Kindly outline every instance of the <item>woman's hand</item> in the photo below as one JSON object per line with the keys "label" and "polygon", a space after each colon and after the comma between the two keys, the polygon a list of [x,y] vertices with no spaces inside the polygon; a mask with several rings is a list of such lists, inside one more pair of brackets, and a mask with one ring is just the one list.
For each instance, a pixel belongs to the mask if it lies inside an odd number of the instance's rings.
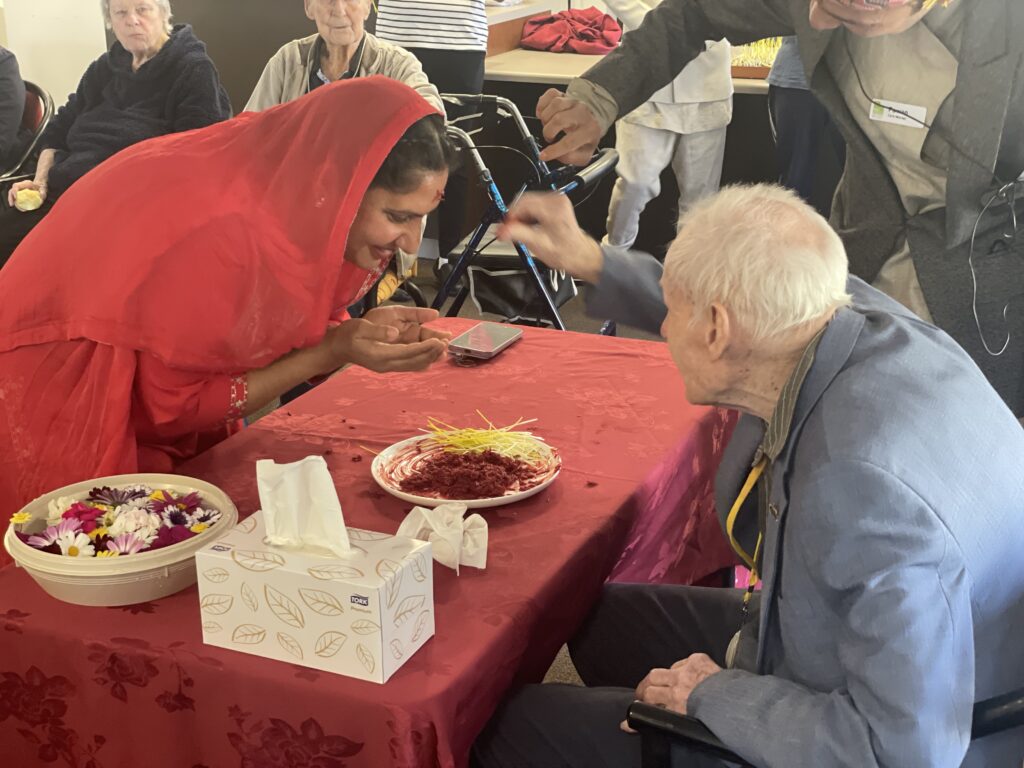
{"label": "woman's hand", "polygon": [[427,328],[424,324],[439,317],[436,310],[420,308],[389,306],[370,310],[361,318],[348,320],[329,330],[321,345],[327,355],[329,372],[349,363],[359,365],[375,372],[410,371],[423,370],[442,357],[446,350],[450,334]]}
{"label": "woman's hand", "polygon": [[27,180],[18,182],[11,186],[8,195],[8,202],[11,207],[15,207],[17,194],[20,190],[33,190],[39,193],[42,202],[45,202],[47,194],[47,184],[33,180]]}

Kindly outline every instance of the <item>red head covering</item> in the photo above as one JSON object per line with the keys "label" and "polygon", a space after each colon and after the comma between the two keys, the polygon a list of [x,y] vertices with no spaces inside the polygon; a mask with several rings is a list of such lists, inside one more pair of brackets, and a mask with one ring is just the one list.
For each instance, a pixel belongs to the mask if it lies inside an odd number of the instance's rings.
{"label": "red head covering", "polygon": [[371,180],[392,148],[412,124],[435,110],[409,87],[375,76],[323,87],[303,98],[259,114],[246,114],[206,129],[149,140],[125,150],[92,171],[66,192],[0,273],[0,353],[21,346],[79,338],[149,353],[182,370],[232,374],[262,367],[291,350],[316,344],[323,336],[330,315],[355,300],[371,274],[342,260],[349,229]]}

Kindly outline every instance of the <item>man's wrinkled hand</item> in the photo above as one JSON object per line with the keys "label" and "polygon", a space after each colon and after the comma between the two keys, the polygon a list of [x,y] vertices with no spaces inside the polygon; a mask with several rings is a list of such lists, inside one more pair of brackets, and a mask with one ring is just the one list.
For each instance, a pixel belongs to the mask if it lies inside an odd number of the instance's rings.
{"label": "man's wrinkled hand", "polygon": [[599,280],[604,258],[599,245],[579,227],[571,202],[563,195],[551,192],[525,194],[514,204],[497,232],[498,240],[521,243],[538,259],[553,269],[564,271],[575,277],[593,284]]}
{"label": "man's wrinkled hand", "polygon": [[537,114],[543,125],[543,136],[550,143],[541,153],[540,158],[546,162],[554,160],[573,165],[583,166],[589,163],[603,134],[601,126],[596,116],[586,104],[555,89],[548,89],[538,101]]}
{"label": "man's wrinkled hand", "polygon": [[[662,707],[681,714],[687,714],[689,698],[695,688],[703,681],[723,670],[706,654],[695,654],[672,665],[670,669],[653,669],[637,687],[635,695],[637,700],[649,704]],[[621,726],[624,730],[631,731],[624,721]]]}

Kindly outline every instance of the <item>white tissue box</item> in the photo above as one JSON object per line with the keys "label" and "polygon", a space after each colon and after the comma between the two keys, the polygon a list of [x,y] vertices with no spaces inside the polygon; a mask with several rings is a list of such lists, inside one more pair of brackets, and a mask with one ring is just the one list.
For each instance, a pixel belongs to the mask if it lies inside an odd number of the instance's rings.
{"label": "white tissue box", "polygon": [[351,528],[347,529],[354,554],[344,558],[264,545],[265,527],[261,511],[238,524],[229,534],[197,552],[196,559],[204,643],[383,684],[434,634],[432,546],[427,542]]}

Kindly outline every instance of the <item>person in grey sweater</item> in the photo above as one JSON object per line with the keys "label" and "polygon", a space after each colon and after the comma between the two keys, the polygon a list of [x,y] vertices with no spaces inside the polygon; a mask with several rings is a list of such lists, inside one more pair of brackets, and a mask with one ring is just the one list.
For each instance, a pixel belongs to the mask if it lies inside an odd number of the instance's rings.
{"label": "person in grey sweater", "polygon": [[[770,36],[795,35],[812,92],[828,112],[848,143],[845,170],[834,200],[830,221],[845,242],[853,272],[947,332],[968,352],[1017,415],[1024,416],[1024,273],[1020,266],[1024,237],[1017,237],[1014,222],[1024,216],[1024,134],[1024,66],[1024,3],[1008,0],[664,0],[619,47],[570,85],[565,95],[549,90],[537,105],[547,140],[557,142],[546,148],[543,158],[584,162],[614,119],[632,110],[670,80],[703,49],[705,40],[726,37],[735,45]],[[1017,205],[1016,217],[1010,216],[1010,200]]]}

